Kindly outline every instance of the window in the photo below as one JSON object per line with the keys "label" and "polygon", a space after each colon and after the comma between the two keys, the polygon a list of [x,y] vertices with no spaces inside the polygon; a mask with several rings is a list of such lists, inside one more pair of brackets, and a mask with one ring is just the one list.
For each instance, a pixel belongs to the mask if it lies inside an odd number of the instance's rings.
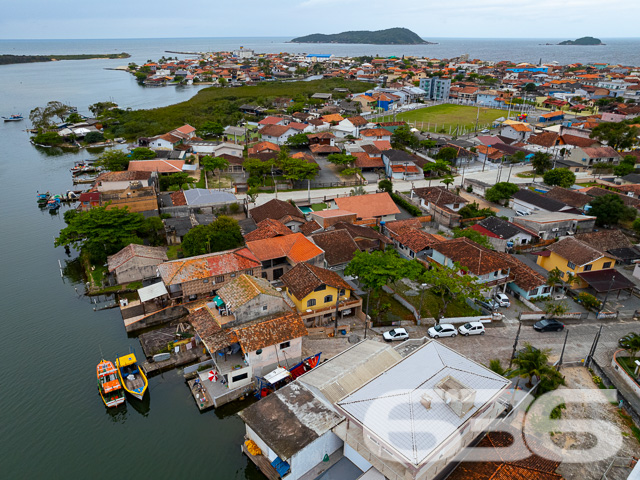
{"label": "window", "polygon": [[279,345],[280,350],[282,350],[290,347],[290,341],[286,341],[288,342],[284,342]]}
{"label": "window", "polygon": [[245,373],[232,377],[232,382],[236,382],[248,378],[248,373]]}
{"label": "window", "polygon": [[332,295],[328,295],[324,297],[324,303],[327,303],[332,302],[333,298],[333,296]]}
{"label": "window", "polygon": [[587,271],[591,271],[592,269],[592,265],[586,265],[584,268],[585,273]]}
{"label": "window", "polygon": [[560,272],[561,279],[562,278],[564,278],[565,274],[564,272]]}
{"label": "window", "polygon": [[316,301],[315,299],[311,299],[307,301],[307,307],[311,307],[316,305]]}
{"label": "window", "polygon": [[205,284],[209,282],[209,279],[203,279],[203,283],[205,283]]}
{"label": "window", "polygon": [[262,308],[263,311],[267,311],[268,307],[267,305],[263,305]]}
{"label": "window", "polygon": [[246,269],[245,274],[250,275],[252,275],[252,270],[250,269],[248,270],[247,271]]}
{"label": "window", "polygon": [[530,296],[536,296],[538,291],[538,289],[536,288],[532,290],[529,293]]}
{"label": "window", "polygon": [[339,294],[340,296],[344,296],[346,293],[345,289],[340,289]]}
{"label": "window", "polygon": [[326,285],[322,284],[324,285],[321,285],[315,288],[314,291],[321,291],[326,289]]}
{"label": "window", "polygon": [[568,268],[573,269],[571,270],[575,269],[576,265],[572,262],[568,262],[567,264]]}
{"label": "window", "polygon": [[215,283],[220,283],[224,282],[224,276],[216,276],[215,279]]}
{"label": "window", "polygon": [[611,267],[611,262],[605,262],[603,265],[603,269],[607,269]]}
{"label": "window", "polygon": [[235,273],[231,273],[230,277],[233,278],[237,275]]}

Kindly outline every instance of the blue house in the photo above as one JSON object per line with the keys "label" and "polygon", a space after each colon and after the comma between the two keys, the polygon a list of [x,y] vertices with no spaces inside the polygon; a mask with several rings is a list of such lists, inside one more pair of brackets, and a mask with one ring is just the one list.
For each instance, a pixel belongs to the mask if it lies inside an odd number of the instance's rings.
{"label": "blue house", "polygon": [[547,272],[539,266],[527,259],[523,261],[510,254],[508,260],[511,267],[509,281],[506,288],[519,297],[529,300],[542,297],[545,298],[550,296],[552,292],[552,288],[547,283]]}

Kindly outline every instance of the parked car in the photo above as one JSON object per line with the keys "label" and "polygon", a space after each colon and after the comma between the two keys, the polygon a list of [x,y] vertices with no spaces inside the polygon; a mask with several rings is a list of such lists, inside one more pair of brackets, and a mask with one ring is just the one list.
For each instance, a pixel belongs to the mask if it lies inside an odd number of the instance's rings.
{"label": "parked car", "polygon": [[495,296],[495,300],[498,304],[499,306],[504,307],[510,307],[510,301],[507,295],[503,293],[497,293]]}
{"label": "parked car", "polygon": [[405,340],[409,338],[407,331],[403,328],[396,328],[383,333],[384,340],[390,342],[390,341]]}
{"label": "parked car", "polygon": [[618,343],[619,347],[623,348],[627,348],[628,346],[628,342],[639,335],[637,333],[632,332],[619,339]]}
{"label": "parked car", "polygon": [[485,134],[491,133],[490,132],[490,130],[488,129],[484,129],[480,131],[480,133]]}
{"label": "parked car", "polygon": [[517,216],[525,216],[529,215],[529,212],[524,211],[520,210],[516,210],[515,212]]}
{"label": "parked car", "polygon": [[557,320],[553,319],[544,319],[534,323],[533,328],[537,331],[560,331],[564,329],[564,324],[563,324]]}
{"label": "parked car", "polygon": [[434,338],[447,337],[455,337],[457,334],[457,329],[451,324],[440,324],[428,329],[428,333],[430,337]]}
{"label": "parked car", "polygon": [[465,336],[472,335],[485,335],[485,330],[484,325],[480,322],[469,322],[459,327],[458,330],[460,334]]}
{"label": "parked car", "polygon": [[481,306],[488,310],[493,311],[498,309],[499,305],[495,300],[491,299],[486,299],[486,298],[483,300],[476,300],[476,303]]}

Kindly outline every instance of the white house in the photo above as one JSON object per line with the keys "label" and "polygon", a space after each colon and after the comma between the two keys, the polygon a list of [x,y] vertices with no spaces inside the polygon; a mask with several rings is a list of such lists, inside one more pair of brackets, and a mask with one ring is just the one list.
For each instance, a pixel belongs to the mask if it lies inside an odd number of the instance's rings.
{"label": "white house", "polygon": [[508,121],[503,123],[500,134],[505,137],[521,142],[526,142],[533,131],[531,127],[524,123],[511,121]]}
{"label": "white house", "polygon": [[471,443],[505,408],[498,401],[510,382],[487,368],[466,358],[437,341],[416,340],[416,349],[403,359],[391,346],[364,340],[306,373],[290,384],[239,413],[246,426],[246,442],[242,450],[270,478],[280,477],[297,480],[313,469],[317,473],[323,472],[328,478],[346,478],[338,472],[350,471],[348,478],[362,478],[400,480],[433,478],[445,468],[463,448]]}

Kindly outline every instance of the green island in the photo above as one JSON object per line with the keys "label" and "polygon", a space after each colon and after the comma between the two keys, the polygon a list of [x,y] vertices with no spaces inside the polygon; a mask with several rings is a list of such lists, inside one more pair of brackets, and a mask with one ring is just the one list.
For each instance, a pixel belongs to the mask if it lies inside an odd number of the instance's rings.
{"label": "green island", "polygon": [[108,59],[130,58],[130,54],[124,52],[119,53],[107,54],[86,54],[64,55],[20,55],[4,54],[0,55],[0,65],[44,62],[68,60]]}
{"label": "green island", "polygon": [[376,31],[350,31],[333,34],[313,34],[301,37],[294,38],[290,43],[332,43],[355,44],[397,45],[410,45],[433,44],[424,40],[418,35],[409,29],[403,28],[392,28]]}
{"label": "green island", "polygon": [[200,90],[194,97],[184,102],[160,108],[143,110],[125,110],[119,109],[109,110],[107,118],[103,119],[105,131],[119,137],[130,139],[161,134],[184,124],[189,124],[197,128],[210,121],[218,122],[224,125],[236,125],[245,118],[239,109],[241,105],[255,103],[262,104],[265,100],[285,96],[293,97],[295,101],[304,101],[317,92],[332,92],[334,97],[346,96],[348,92],[338,93],[333,90],[337,88],[346,88],[352,93],[363,92],[371,88],[371,83],[344,80],[340,78],[332,78],[313,81],[283,82],[276,82],[254,86],[244,86],[232,88],[223,88],[211,87]]}
{"label": "green island", "polygon": [[574,45],[587,46],[600,45],[604,45],[600,39],[588,36],[586,37],[582,37],[575,40],[567,40],[559,43],[558,45]]}

